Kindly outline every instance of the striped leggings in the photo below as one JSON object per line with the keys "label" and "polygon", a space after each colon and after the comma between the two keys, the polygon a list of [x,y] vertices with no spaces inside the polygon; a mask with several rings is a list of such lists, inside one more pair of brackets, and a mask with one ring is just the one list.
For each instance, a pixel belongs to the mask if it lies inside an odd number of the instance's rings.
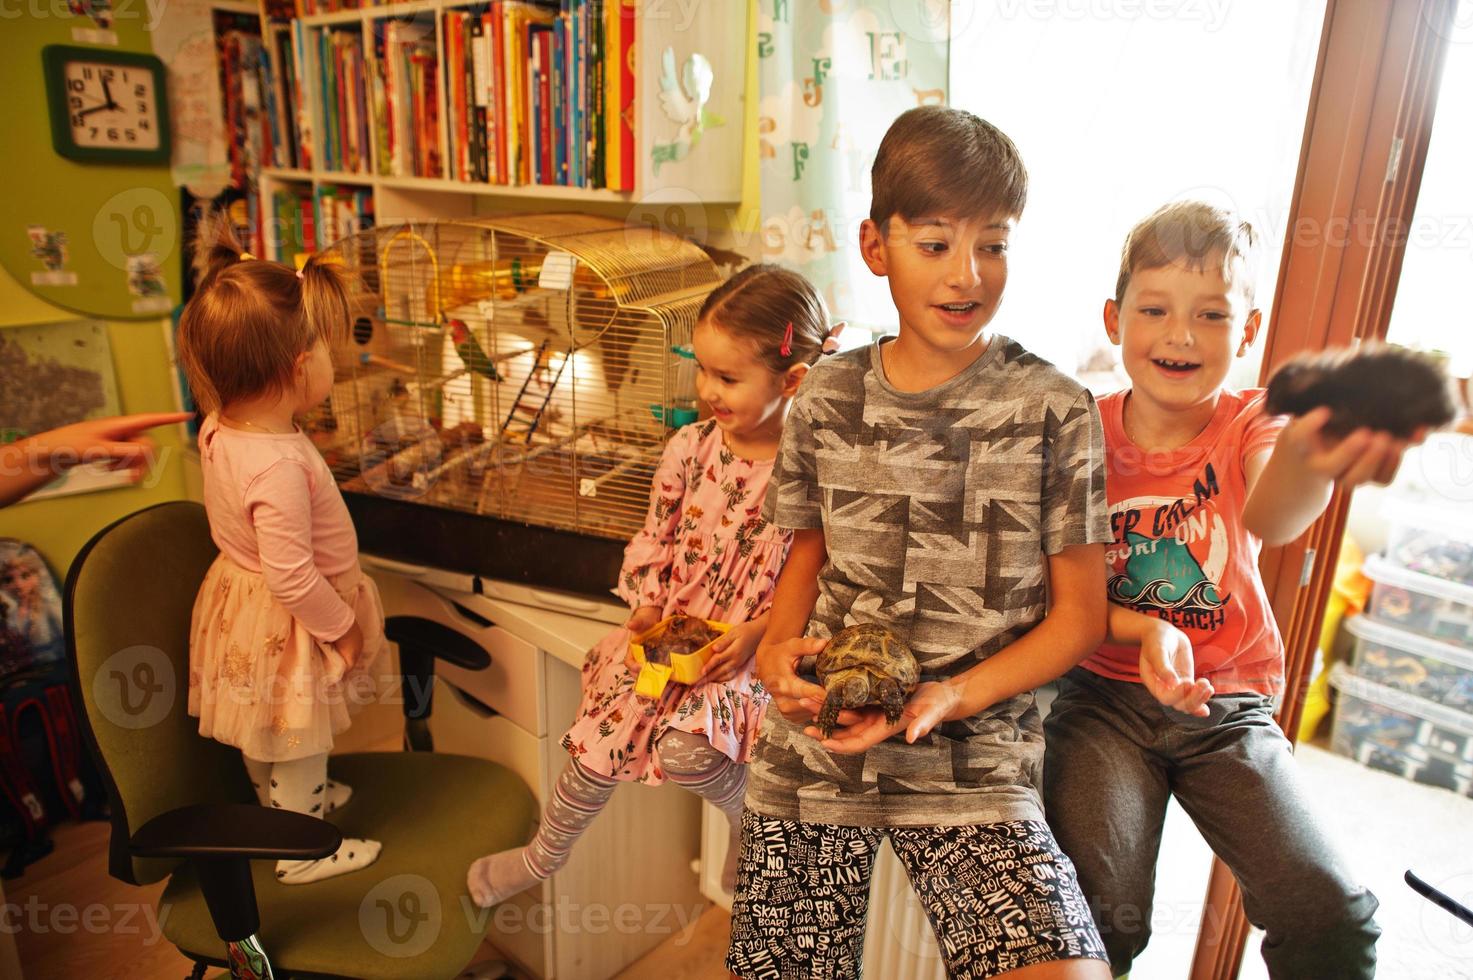
{"label": "striped leggings", "polygon": [[[558,780],[544,813],[538,833],[524,853],[527,866],[538,878],[547,878],[563,866],[575,842],[609,801],[619,781],[590,770],[571,759]],[[662,769],[669,779],[715,805],[725,813],[733,828],[739,828],[746,777],[746,767],[735,763],[701,736],[670,729],[658,740],[656,753]]]}

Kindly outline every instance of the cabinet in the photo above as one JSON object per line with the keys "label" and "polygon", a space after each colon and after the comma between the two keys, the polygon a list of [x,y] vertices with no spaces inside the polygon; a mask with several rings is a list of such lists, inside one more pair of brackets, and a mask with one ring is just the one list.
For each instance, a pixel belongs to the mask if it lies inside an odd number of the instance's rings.
{"label": "cabinet", "polygon": [[[584,652],[628,613],[615,602],[590,600],[433,569],[364,557],[364,567],[377,583],[387,616],[415,615],[448,625],[479,642],[493,658],[490,670],[471,673],[440,665],[435,683],[431,728],[436,751],[477,756],[508,766],[525,781],[543,804],[569,758],[558,742],[579,704],[581,666]],[[574,849],[566,866],[541,885],[513,898],[488,915],[488,940],[533,975],[546,980],[596,980],[613,976],[696,920],[705,905],[691,864],[700,850],[699,799],[669,783],[658,787],[620,787]]]}

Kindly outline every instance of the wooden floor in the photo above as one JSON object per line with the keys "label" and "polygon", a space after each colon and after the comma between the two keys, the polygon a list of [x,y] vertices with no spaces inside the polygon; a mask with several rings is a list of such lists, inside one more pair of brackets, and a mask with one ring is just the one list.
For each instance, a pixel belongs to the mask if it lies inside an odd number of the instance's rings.
{"label": "wooden floor", "polygon": [[[19,929],[15,935],[25,980],[152,980],[187,977],[192,965],[159,935],[153,909],[164,883],[140,889],[112,879],[106,872],[109,825],[102,821],[56,827],[54,853],[31,866],[22,877],[3,883],[7,913],[0,926]],[[687,934],[676,935],[619,974],[618,980],[723,980],[728,976],[722,965],[729,928],[729,915],[717,906],[710,906]],[[479,959],[493,957],[496,952],[487,945]]]}

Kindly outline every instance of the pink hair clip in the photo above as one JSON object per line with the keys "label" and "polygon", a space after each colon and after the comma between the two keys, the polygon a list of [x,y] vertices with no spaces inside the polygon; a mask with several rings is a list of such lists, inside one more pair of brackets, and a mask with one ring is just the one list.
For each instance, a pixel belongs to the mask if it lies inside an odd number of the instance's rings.
{"label": "pink hair clip", "polygon": [[839,321],[830,330],[822,344],[821,349],[821,354],[830,354],[839,351],[839,336],[847,325],[845,321]]}
{"label": "pink hair clip", "polygon": [[792,322],[788,320],[785,330],[784,338],[780,347],[780,354],[784,357],[790,356],[792,352],[793,328]]}

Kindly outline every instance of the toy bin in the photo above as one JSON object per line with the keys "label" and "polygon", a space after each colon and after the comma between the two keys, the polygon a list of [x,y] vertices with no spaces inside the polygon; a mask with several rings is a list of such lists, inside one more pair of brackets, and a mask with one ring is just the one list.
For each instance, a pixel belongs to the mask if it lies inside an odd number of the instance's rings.
{"label": "toy bin", "polygon": [[1345,627],[1355,640],[1352,662],[1355,674],[1365,679],[1469,714],[1473,721],[1473,651],[1405,631],[1361,616],[1346,620]]}
{"label": "toy bin", "polygon": [[1366,559],[1363,572],[1374,583],[1367,613],[1375,620],[1455,645],[1473,648],[1473,587],[1446,581],[1400,567],[1379,556]]}
{"label": "toy bin", "polygon": [[[646,658],[645,647],[662,636],[675,618],[669,617],[630,639],[630,649],[636,661],[642,665],[636,683],[636,693],[651,698],[659,698],[668,683],[693,684],[698,680],[702,669],[711,656],[715,639],[691,653],[673,655],[669,664],[652,663]],[[729,631],[732,626],[717,621],[702,620],[720,636]]]}
{"label": "toy bin", "polygon": [[1392,772],[1415,781],[1451,789],[1461,794],[1473,796],[1473,717],[1419,697],[1360,677],[1343,664],[1337,664],[1331,672],[1331,683],[1339,693],[1332,735],[1332,749],[1371,767]]}
{"label": "toy bin", "polygon": [[1442,498],[1424,499],[1403,494],[1389,495],[1382,509],[1382,516],[1389,525],[1386,558],[1399,568],[1473,588],[1473,506],[1452,506]]}

